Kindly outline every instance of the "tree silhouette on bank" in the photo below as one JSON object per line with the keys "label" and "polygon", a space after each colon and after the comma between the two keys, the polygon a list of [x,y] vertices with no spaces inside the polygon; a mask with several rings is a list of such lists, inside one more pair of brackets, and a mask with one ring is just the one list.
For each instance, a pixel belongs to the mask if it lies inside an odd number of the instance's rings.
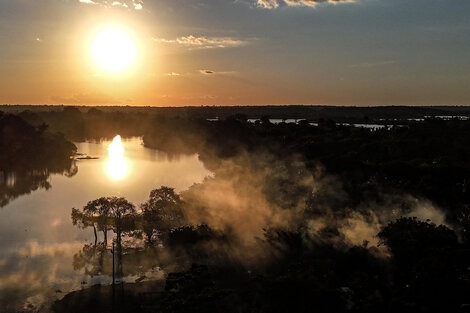
{"label": "tree silhouette on bank", "polygon": [[183,213],[181,207],[182,203],[179,195],[175,193],[173,188],[162,186],[162,187],[152,190],[147,201],[141,205],[143,220],[143,230],[149,243],[151,243],[156,233],[160,240],[165,240],[169,232],[175,227],[183,225],[184,219]]}

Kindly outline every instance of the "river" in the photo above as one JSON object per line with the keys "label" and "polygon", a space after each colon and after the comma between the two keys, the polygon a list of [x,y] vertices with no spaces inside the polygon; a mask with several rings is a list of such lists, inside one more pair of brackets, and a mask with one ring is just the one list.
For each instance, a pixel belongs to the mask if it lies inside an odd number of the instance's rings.
{"label": "river", "polygon": [[[73,169],[65,175],[59,174],[44,175],[44,180],[21,189],[14,185],[24,181],[13,175],[6,178],[1,186],[5,195],[14,194],[0,209],[0,312],[17,310],[24,308],[36,311],[53,300],[62,297],[65,293],[94,284],[111,282],[108,275],[90,275],[88,267],[80,263],[86,248],[94,239],[93,230],[89,228],[84,230],[72,225],[71,208],[81,209],[89,201],[104,196],[117,196],[124,197],[136,205],[145,201],[151,190],[163,186],[174,187],[177,192],[184,190],[211,174],[203,165],[196,155],[170,155],[160,151],[144,148],[141,138],[122,139],[122,154],[117,156],[110,155],[108,151],[111,141],[75,143],[81,158],[73,162]],[[145,271],[154,270],[154,274],[147,273],[147,277],[160,275],[155,268],[146,268]],[[137,277],[131,276],[123,279],[131,281]],[[14,193],[17,188],[22,191]]]}

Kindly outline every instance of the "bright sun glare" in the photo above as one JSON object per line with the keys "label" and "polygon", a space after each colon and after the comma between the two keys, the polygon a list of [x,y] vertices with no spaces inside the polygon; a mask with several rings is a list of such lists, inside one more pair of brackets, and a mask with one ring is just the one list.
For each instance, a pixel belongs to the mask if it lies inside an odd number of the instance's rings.
{"label": "bright sun glare", "polygon": [[107,165],[107,169],[109,174],[113,179],[118,180],[124,177],[127,171],[127,163],[124,157],[124,148],[121,142],[121,137],[118,135],[114,137],[112,142],[107,149],[109,154],[109,159]]}
{"label": "bright sun glare", "polygon": [[129,35],[122,31],[117,29],[106,29],[97,34],[92,43],[92,54],[94,59],[97,64],[106,70],[113,72],[123,71],[133,64],[137,55],[137,50],[133,39]]}

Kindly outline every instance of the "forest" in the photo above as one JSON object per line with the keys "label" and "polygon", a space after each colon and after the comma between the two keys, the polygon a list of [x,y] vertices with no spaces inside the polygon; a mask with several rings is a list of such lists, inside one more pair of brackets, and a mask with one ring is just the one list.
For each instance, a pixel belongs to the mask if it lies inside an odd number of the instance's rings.
{"label": "forest", "polygon": [[32,191],[41,188],[49,189],[50,185],[48,181],[49,176],[54,173],[62,173],[66,175],[73,176],[76,170],[71,158],[75,155],[76,151],[75,145],[66,139],[63,134],[48,131],[48,125],[41,123],[33,126],[17,115],[5,114],[0,110],[0,208],[21,195],[28,194]]}
{"label": "forest", "polygon": [[[71,224],[94,233],[94,242],[86,243],[74,256],[73,267],[92,276],[116,273],[117,277],[136,275],[144,268],[159,267],[166,273],[160,280],[119,284],[115,286],[94,286],[67,294],[53,305],[54,312],[470,312],[470,147],[470,121],[457,118],[444,119],[435,116],[450,114],[442,109],[394,108],[395,113],[379,108],[356,110],[351,108],[317,109],[314,115],[296,114],[281,116],[280,109],[253,108],[213,109],[214,115],[202,116],[187,109],[152,112],[138,111],[126,112],[66,107],[62,110],[28,111],[0,115],[0,150],[9,152],[0,156],[0,170],[6,185],[7,169],[20,168],[29,173],[38,170],[73,172],[70,158],[77,150],[70,141],[101,138],[141,136],[146,147],[176,155],[197,153],[204,166],[214,174],[178,194],[172,186],[155,186],[145,203],[133,203],[122,197],[106,196],[90,200],[85,207],[71,209]],[[374,130],[339,124],[360,122],[395,125]],[[270,118],[290,118],[303,119],[297,123],[272,123]],[[35,155],[34,160],[24,159],[23,155]],[[115,244],[111,255],[108,242]],[[2,195],[2,200],[15,194]]]}

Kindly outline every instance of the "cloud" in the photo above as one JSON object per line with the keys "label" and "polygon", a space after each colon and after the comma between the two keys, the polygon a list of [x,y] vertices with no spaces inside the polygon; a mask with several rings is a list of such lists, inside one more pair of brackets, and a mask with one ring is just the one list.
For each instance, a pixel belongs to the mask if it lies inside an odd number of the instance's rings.
{"label": "cloud", "polygon": [[352,3],[357,1],[355,0],[257,0],[256,5],[259,7],[269,9],[277,8],[282,4],[289,6],[301,6],[314,7],[320,4],[329,4]]}
{"label": "cloud", "polygon": [[354,0],[284,0],[287,5],[292,6],[306,6],[313,7],[319,4],[327,4],[327,3],[331,4],[350,3],[357,2]]}
{"label": "cloud", "polygon": [[187,36],[183,36],[175,39],[155,38],[151,38],[156,42],[161,44],[165,44],[181,46],[192,49],[199,49],[222,48],[226,48],[237,47],[242,46],[247,44],[247,41],[226,37],[208,37],[202,36],[198,37],[191,35]]}
{"label": "cloud", "polygon": [[198,71],[200,74],[207,75],[224,75],[237,74],[237,72],[235,71],[216,71],[208,69],[201,69]]}
{"label": "cloud", "polygon": [[137,0],[125,0],[117,1],[97,0],[78,0],[79,3],[87,4],[92,5],[97,5],[108,8],[111,7],[116,7],[131,8],[137,10],[142,10],[143,8],[143,1]]}
{"label": "cloud", "polygon": [[211,75],[216,73],[217,72],[210,70],[203,69],[199,70],[200,73],[206,75]]}
{"label": "cloud", "polygon": [[172,77],[176,76],[180,76],[182,74],[174,72],[169,72],[171,73],[166,73],[163,75]]}
{"label": "cloud", "polygon": [[118,1],[114,1],[112,4],[112,6],[121,6],[126,8],[130,7],[125,3],[123,3]]}
{"label": "cloud", "polygon": [[257,6],[268,9],[277,8],[279,6],[279,2],[276,0],[258,0],[257,2]]}

